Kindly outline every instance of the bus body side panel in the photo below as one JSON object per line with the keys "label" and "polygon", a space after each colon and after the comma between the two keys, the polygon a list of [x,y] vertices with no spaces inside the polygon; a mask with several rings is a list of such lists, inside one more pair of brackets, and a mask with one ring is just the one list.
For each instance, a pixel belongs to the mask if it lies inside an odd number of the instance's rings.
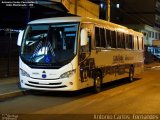
{"label": "bus body side panel", "polygon": [[116,50],[101,50],[97,52],[96,50],[92,52],[90,57],[94,59],[96,68],[101,70],[103,74],[103,82],[107,82],[119,79],[124,78],[129,76],[129,69],[131,65],[133,65],[135,73],[136,74],[141,73],[143,70],[143,51],[129,50],[118,50],[114,49]]}

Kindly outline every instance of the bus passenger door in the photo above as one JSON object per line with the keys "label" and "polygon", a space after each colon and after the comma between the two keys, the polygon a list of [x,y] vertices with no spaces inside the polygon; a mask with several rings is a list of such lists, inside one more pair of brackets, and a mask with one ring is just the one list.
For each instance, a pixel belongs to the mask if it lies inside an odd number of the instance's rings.
{"label": "bus passenger door", "polygon": [[80,76],[81,82],[85,82],[88,81],[89,77],[91,76],[90,69],[91,69],[90,65],[93,60],[90,58],[89,59],[91,52],[91,35],[87,33],[87,39],[86,39],[87,41],[85,45],[81,45],[80,47],[79,54],[79,58],[80,72]]}

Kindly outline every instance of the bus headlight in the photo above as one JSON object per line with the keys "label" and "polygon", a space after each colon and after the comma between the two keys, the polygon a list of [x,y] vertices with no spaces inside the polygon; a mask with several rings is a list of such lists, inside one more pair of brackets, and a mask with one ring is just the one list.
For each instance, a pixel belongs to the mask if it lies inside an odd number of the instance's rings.
{"label": "bus headlight", "polygon": [[61,75],[60,78],[68,78],[72,76],[74,73],[75,75],[76,69],[72,69],[74,70],[68,71],[66,72]]}
{"label": "bus headlight", "polygon": [[20,70],[20,74],[23,76],[30,77],[30,75],[25,71],[21,69]]}

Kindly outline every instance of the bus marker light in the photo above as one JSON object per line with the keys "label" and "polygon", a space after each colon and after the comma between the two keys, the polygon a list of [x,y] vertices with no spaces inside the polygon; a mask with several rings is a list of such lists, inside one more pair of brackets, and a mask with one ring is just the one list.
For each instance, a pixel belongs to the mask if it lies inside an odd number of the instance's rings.
{"label": "bus marker light", "polygon": [[70,85],[73,85],[73,82],[69,82]]}

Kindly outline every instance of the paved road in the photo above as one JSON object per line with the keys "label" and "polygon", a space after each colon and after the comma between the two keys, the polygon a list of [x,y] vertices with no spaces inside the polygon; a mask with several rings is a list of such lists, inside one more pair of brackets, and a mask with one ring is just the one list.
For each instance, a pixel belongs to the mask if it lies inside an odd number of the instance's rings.
{"label": "paved road", "polygon": [[102,93],[94,94],[89,92],[90,88],[79,92],[41,92],[11,99],[6,101],[0,102],[0,113],[5,114],[52,114],[50,115],[57,114],[160,114],[160,69],[152,68],[153,69],[148,69],[141,74],[136,76],[134,83],[128,83],[126,79],[124,79],[104,85]]}

